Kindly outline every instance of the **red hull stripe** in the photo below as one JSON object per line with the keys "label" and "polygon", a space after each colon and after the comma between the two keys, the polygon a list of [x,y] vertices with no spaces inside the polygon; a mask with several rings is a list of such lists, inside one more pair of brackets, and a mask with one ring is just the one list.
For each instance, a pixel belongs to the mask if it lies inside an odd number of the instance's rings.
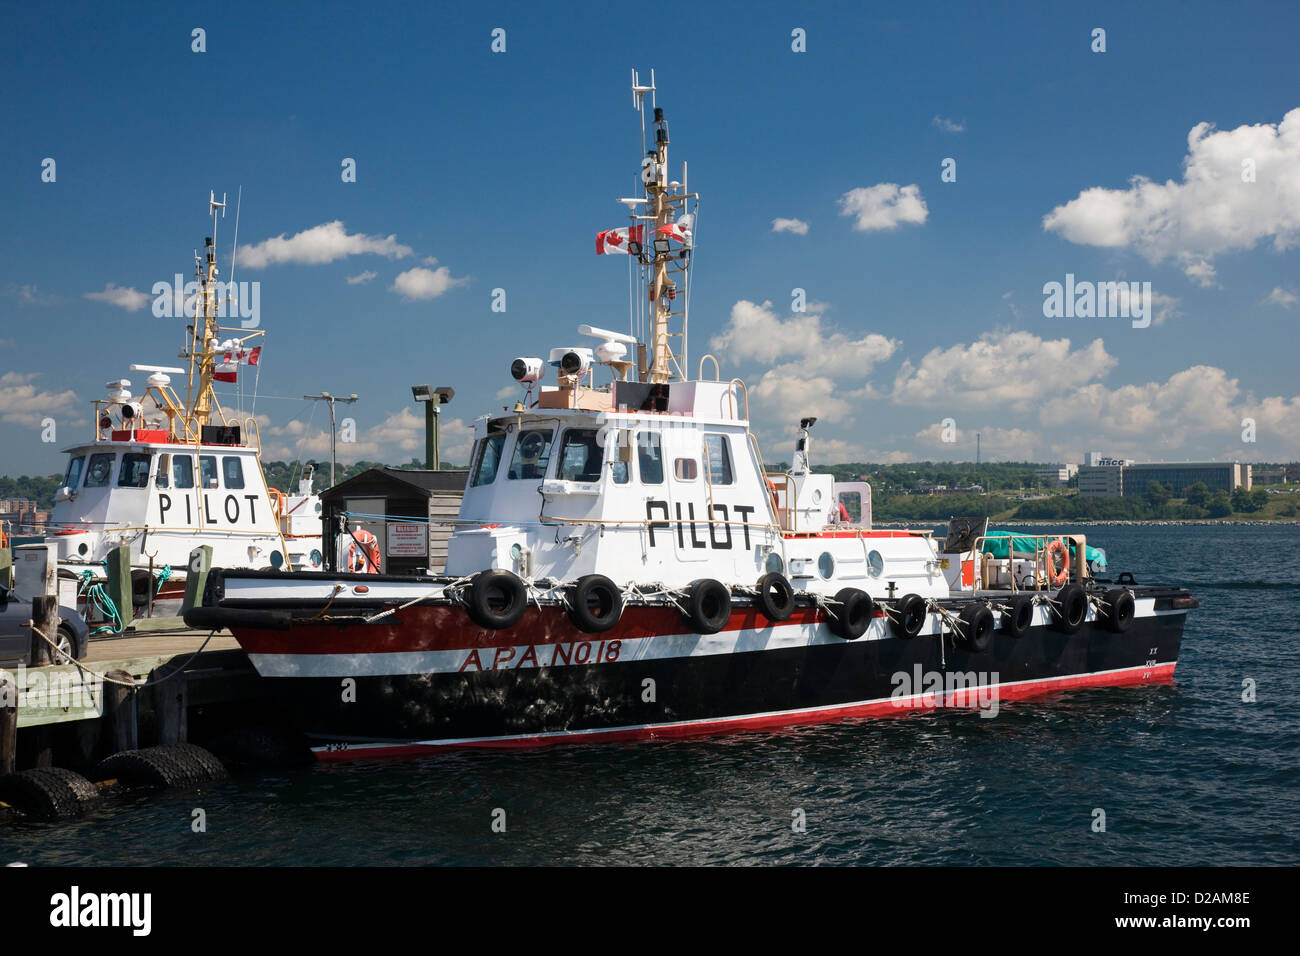
{"label": "red hull stripe", "polygon": [[[947,702],[940,702],[934,693],[800,710],[595,730],[565,731],[532,735],[402,743],[347,744],[346,749],[312,748],[317,758],[322,761],[415,756],[456,749],[531,749],[549,746],[648,740],[668,740],[746,731],[756,731],[858,718],[898,716],[945,707],[961,703],[961,691],[950,693]],[[1148,667],[1143,666],[1110,671],[994,685],[981,689],[986,693],[996,690],[995,699],[999,702],[1037,697],[1076,688],[1163,683],[1173,681],[1175,662]]]}
{"label": "red hull stripe", "polygon": [[[588,634],[572,623],[564,611],[555,607],[529,608],[516,626],[498,631],[478,627],[463,608],[443,605],[407,607],[374,624],[303,624],[284,631],[239,627],[234,635],[249,655],[357,655],[462,651],[618,640],[632,640],[686,634],[691,630],[674,607],[628,607],[616,627],[601,634]],[[736,608],[720,633],[733,636],[736,631],[766,632],[774,626],[756,608]],[[825,623],[817,608],[800,608],[778,628]],[[938,621],[932,614],[922,632],[922,636],[938,633]],[[880,619],[867,637],[887,635]],[[1036,610],[1037,623],[1047,623],[1047,610]],[[1139,618],[1150,614],[1143,605],[1151,601],[1138,602]],[[1095,620],[1094,611],[1088,610],[1088,620]]]}

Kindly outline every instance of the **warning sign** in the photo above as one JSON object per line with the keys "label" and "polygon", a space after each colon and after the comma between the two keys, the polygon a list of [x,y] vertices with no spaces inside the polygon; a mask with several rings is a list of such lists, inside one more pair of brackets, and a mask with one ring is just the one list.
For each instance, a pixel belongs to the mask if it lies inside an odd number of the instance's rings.
{"label": "warning sign", "polygon": [[426,526],[420,523],[406,522],[390,522],[387,526],[387,555],[391,557],[415,557],[428,555],[428,531]]}

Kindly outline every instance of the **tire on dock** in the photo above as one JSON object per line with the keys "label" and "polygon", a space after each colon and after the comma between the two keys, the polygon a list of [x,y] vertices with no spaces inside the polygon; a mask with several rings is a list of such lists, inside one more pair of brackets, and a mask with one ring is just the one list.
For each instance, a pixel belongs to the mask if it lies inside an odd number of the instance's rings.
{"label": "tire on dock", "polygon": [[74,771],[52,767],[29,769],[0,778],[0,800],[32,818],[47,821],[73,818],[81,815],[98,803],[101,794],[94,783]]}
{"label": "tire on dock", "polygon": [[95,771],[99,780],[114,779],[127,786],[166,789],[176,787],[195,787],[227,776],[224,765],[210,752],[193,744],[179,743],[134,750],[123,751],[102,760]]}

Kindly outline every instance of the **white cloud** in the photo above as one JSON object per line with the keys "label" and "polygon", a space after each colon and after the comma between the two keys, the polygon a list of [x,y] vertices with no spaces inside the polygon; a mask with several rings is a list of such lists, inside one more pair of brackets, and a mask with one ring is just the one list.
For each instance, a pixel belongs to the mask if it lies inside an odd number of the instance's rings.
{"label": "white cloud", "polygon": [[1048,341],[1028,332],[990,332],[968,345],[932,349],[915,367],[910,360],[903,363],[896,376],[892,393],[893,402],[910,405],[947,406],[955,413],[966,407],[994,406],[1023,410],[1054,392],[1095,380],[1112,368],[1117,360],[1107,353],[1101,338],[1073,351],[1068,338]]}
{"label": "white cloud", "polygon": [[152,298],[149,294],[138,291],[132,288],[120,287],[109,281],[103,291],[84,293],[83,298],[96,301],[100,301],[123,308],[128,311],[139,311],[152,302]]}
{"label": "white cloud", "polygon": [[76,408],[77,398],[73,391],[51,392],[40,391],[34,383],[39,373],[6,372],[0,376],[0,420],[38,428],[45,417],[58,417]]}
{"label": "white cloud", "polygon": [[1041,406],[1041,420],[1047,426],[1080,425],[1114,439],[1139,438],[1150,447],[1178,448],[1191,433],[1206,429],[1225,429],[1239,423],[1231,406],[1239,391],[1236,380],[1230,379],[1222,369],[1206,366],[1195,366],[1174,374],[1164,383],[1127,384],[1112,388],[1100,383],[1093,383],[1049,399]]}
{"label": "white cloud", "polygon": [[782,218],[778,217],[772,221],[772,231],[777,233],[784,232],[788,232],[800,235],[806,235],[809,230],[809,224],[802,220],[795,218]]}
{"label": "white cloud", "polygon": [[402,259],[414,253],[410,247],[397,242],[395,235],[384,236],[347,233],[343,223],[337,220],[312,227],[287,238],[282,234],[240,249],[238,253],[238,265],[256,269],[278,264],[289,263],[312,265],[325,264],[354,255],[369,254],[383,255],[391,259]]}
{"label": "white cloud", "polygon": [[847,424],[858,401],[872,394],[865,380],[875,365],[889,358],[900,343],[873,332],[856,339],[843,331],[825,328],[821,312],[826,306],[812,302],[808,311],[781,318],[766,300],[761,305],[742,299],[734,304],[727,327],[710,341],[710,348],[726,359],[739,363],[751,361],[769,366],[748,391],[754,408],[777,422],[806,415],[826,416]]}
{"label": "white cloud", "polygon": [[777,315],[769,300],[759,304],[741,299],[733,305],[729,322],[722,332],[710,341],[710,348],[737,362],[753,360],[768,364],[778,363],[795,371],[838,377],[865,378],[874,366],[892,355],[899,343],[880,334],[870,333],[855,339],[844,332],[825,328],[822,316],[825,306],[819,303],[809,303],[808,311],[792,314],[784,318]]}
{"label": "white cloud", "polygon": [[401,294],[406,300],[427,300],[441,296],[450,289],[465,282],[466,278],[453,278],[448,267],[443,266],[436,269],[429,269],[421,267],[415,267],[399,274],[390,289]]}
{"label": "white cloud", "polygon": [[868,187],[858,187],[847,192],[839,201],[842,215],[855,217],[854,229],[858,231],[891,230],[904,223],[923,224],[928,216],[928,209],[917,185],[900,186],[893,183],[883,183]]}
{"label": "white cloud", "polygon": [[964,121],[954,121],[937,115],[932,119],[932,124],[938,129],[947,133],[961,133],[965,131],[966,127]]}
{"label": "white cloud", "polygon": [[[1154,264],[1172,258],[1194,281],[1204,286],[1213,285],[1215,274],[1212,258],[1224,252],[1249,249],[1269,238],[1278,252],[1300,241],[1300,110],[1289,111],[1279,124],[1246,125],[1220,132],[1209,123],[1200,123],[1189,132],[1182,182],[1157,183],[1137,174],[1126,189],[1090,188],[1044,216],[1043,227],[1074,243],[1112,248],[1133,248]],[[1243,162],[1253,163],[1255,182],[1243,181]]]}
{"label": "white cloud", "polygon": [[[423,415],[407,407],[389,414],[377,424],[368,424],[357,415],[356,442],[339,442],[337,448],[338,460],[343,463],[364,460],[382,461],[392,464],[403,464],[415,457],[423,461],[425,444]],[[328,426],[313,425],[310,430],[300,418],[278,426],[271,423],[268,417],[259,414],[259,421],[266,445],[264,455],[268,459],[284,459],[310,458],[328,460],[331,445]],[[473,425],[461,419],[443,416],[439,423],[440,455],[441,460],[463,463],[468,462],[473,436]]]}
{"label": "white cloud", "polygon": [[1268,304],[1277,305],[1290,310],[1300,299],[1297,294],[1284,289],[1279,286],[1274,288],[1270,294],[1262,300],[1260,304]]}
{"label": "white cloud", "polygon": [[377,277],[377,272],[366,270],[354,276],[349,276],[345,278],[348,285],[355,285],[367,283]]}
{"label": "white cloud", "polygon": [[1041,436],[1034,431],[1018,427],[1008,428],[985,425],[953,429],[953,441],[943,441],[946,430],[944,422],[936,422],[917,432],[915,438],[920,445],[941,452],[942,460],[974,460],[976,452],[976,434],[979,434],[979,448],[983,460],[1027,461],[1037,459],[1042,442]]}

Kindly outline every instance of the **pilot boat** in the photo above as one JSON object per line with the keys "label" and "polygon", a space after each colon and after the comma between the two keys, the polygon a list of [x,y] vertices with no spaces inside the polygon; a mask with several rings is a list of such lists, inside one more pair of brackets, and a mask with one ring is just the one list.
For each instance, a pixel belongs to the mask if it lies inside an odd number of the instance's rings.
{"label": "pilot boat", "polygon": [[139,395],[128,377],[108,383],[106,397],[95,401],[91,440],[64,449],[69,459],[62,484],[56,491],[47,543],[56,558],[61,582],[69,582],[89,620],[120,629],[131,622],[113,606],[105,589],[107,555],[125,545],[129,550],[133,613],[176,614],[180,609],[194,549],[209,546],[213,563],[228,567],[280,569],[322,567],[320,503],[312,488],[310,468],[291,495],[267,487],[261,464],[257,422],[222,409],[213,384],[237,377],[241,365],[257,365],[263,331],[221,326],[228,290],[219,277],[214,241],[218,214],[226,204],[209,197],[214,236],[206,239],[204,256],[195,255],[194,311],[181,358],[189,360],[187,369],[133,363],[131,372],[146,377]]}
{"label": "pilot boat", "polygon": [[643,196],[625,200],[632,224],[598,234],[597,252],[629,255],[636,277],[629,333],[582,326],[593,346],[562,346],[510,363],[522,396],[512,409],[479,417],[463,503],[448,542],[445,574],[416,576],[214,569],[201,604],[185,615],[191,626],[229,628],[323,760],[409,755],[455,748],[504,748],[678,737],[960,707],[996,712],[998,702],[1094,685],[1147,684],[1172,680],[1187,614],[1197,600],[1180,586],[1140,585],[1129,575],[1105,582],[1082,534],[1001,535],[954,523],[947,535],[872,527],[870,484],[839,481],[812,468],[814,418],[802,419],[789,471],[769,475],[750,427],[745,383],[720,376],[716,359],[701,359],[696,377],[687,377],[686,331],[698,196],[668,174],[668,122],[635,75],[633,89],[646,144],[646,92],[651,98],[650,144],[641,161]]}

